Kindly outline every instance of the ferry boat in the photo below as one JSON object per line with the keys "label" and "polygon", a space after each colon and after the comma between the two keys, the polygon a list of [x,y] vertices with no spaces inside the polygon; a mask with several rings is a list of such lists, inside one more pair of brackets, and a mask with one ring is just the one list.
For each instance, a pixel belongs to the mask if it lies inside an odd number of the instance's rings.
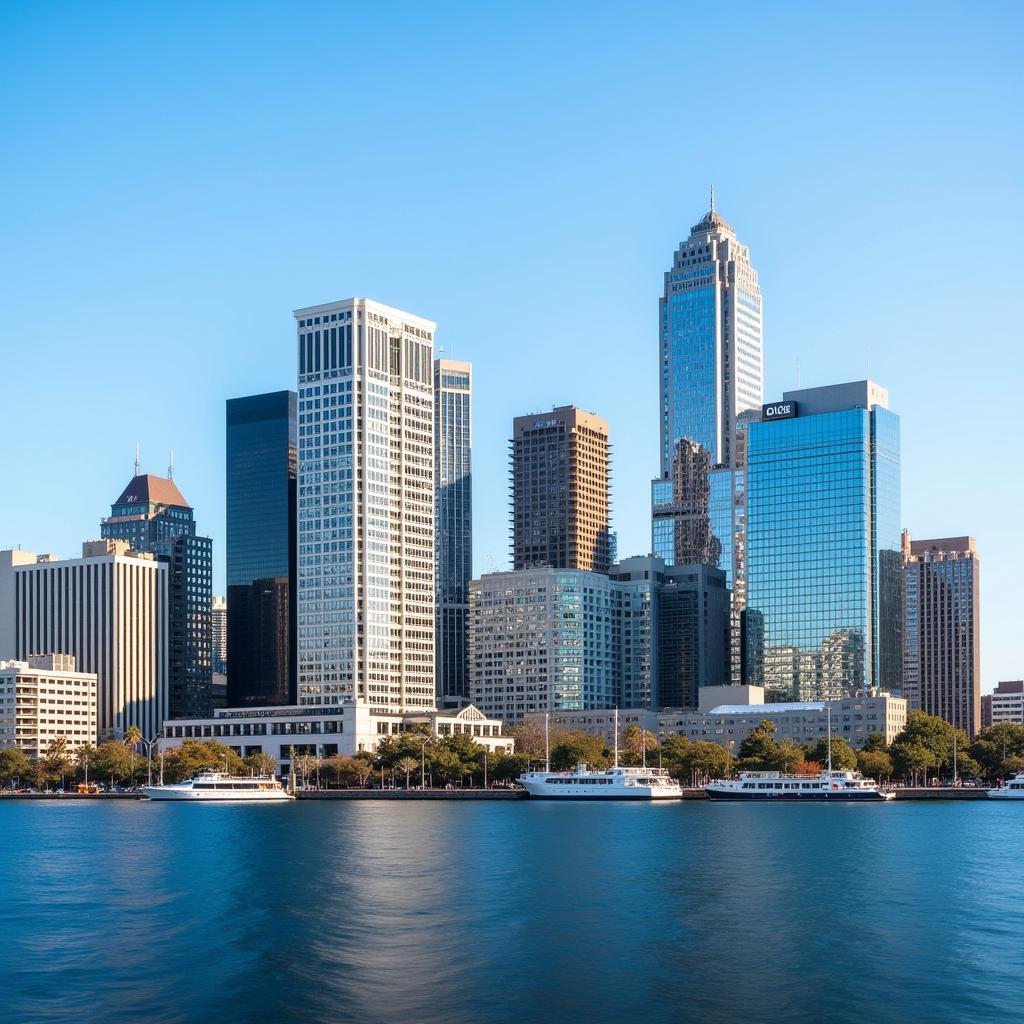
{"label": "ferry boat", "polygon": [[636,767],[621,767],[618,763],[618,710],[613,715],[614,762],[611,768],[600,770],[591,768],[584,762],[578,763],[575,769],[566,771],[550,771],[548,716],[545,716],[545,767],[543,771],[525,772],[517,780],[527,791],[531,798],[558,799],[649,800],[678,799],[682,796],[681,786],[670,776],[668,771],[660,768]]}
{"label": "ferry boat", "polygon": [[773,771],[757,772],[741,772],[738,779],[713,781],[703,787],[710,800],[808,800],[833,801],[886,801],[894,798],[894,793],[880,790],[875,781],[863,777],[860,772],[844,770],[825,770],[814,776],[787,774]]}
{"label": "ferry boat", "polygon": [[230,801],[284,801],[294,799],[293,795],[276,779],[269,777],[234,777],[221,772],[209,771],[177,784],[146,786],[141,788],[141,792],[151,800]]}
{"label": "ferry boat", "polygon": [[986,791],[988,797],[996,799],[1024,800],[1024,772],[1019,772],[1012,778],[1008,780],[1001,786]]}
{"label": "ferry boat", "polygon": [[656,800],[681,798],[681,786],[664,769],[637,767],[614,767],[602,770],[592,769],[585,763],[579,763],[575,769],[561,772],[549,770],[523,773],[518,780],[532,797],[547,798]]}

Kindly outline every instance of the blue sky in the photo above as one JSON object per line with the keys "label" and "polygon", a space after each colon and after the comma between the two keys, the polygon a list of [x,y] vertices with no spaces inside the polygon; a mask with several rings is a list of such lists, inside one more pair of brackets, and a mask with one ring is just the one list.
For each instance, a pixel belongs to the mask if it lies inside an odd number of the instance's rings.
{"label": "blue sky", "polygon": [[657,297],[674,248],[706,210],[709,183],[759,270],[765,306],[768,400],[801,381],[805,387],[871,376],[887,387],[903,425],[903,520],[916,537],[974,534],[982,554],[983,687],[1024,674],[1019,632],[1023,493],[1019,414],[1024,374],[1019,306],[1022,258],[1022,8],[1008,4],[682,4],[663,4],[15,3],[0,7],[0,102],[2,106],[0,332],[4,366],[0,545],[74,554],[129,478],[137,440],[146,470],[163,474],[173,446],[177,480],[217,550],[217,589],[223,582],[223,423],[225,398],[295,386],[292,308],[359,294],[433,318],[446,354],[475,362],[476,572],[504,568],[507,560],[507,444],[512,416],[573,402],[609,418],[615,449],[615,521],[622,555],[649,549],[648,481],[657,470]]}

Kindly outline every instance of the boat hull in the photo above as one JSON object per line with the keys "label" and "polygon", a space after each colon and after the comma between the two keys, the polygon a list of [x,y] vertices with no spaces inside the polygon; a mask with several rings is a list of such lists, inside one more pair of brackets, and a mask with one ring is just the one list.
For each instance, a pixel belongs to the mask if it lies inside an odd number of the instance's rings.
{"label": "boat hull", "polygon": [[157,787],[142,787],[141,792],[149,799],[155,801],[225,802],[239,803],[260,802],[284,802],[295,799],[285,791],[275,791],[240,793],[161,788]]}
{"label": "boat hull", "polygon": [[714,790],[704,787],[709,800],[741,802],[885,802],[893,799],[893,795],[874,791],[828,792],[809,792],[805,795],[798,793],[788,794],[756,793],[721,790]]}
{"label": "boat hull", "polygon": [[1024,790],[1007,791],[1004,787],[999,789],[991,789],[986,791],[987,797],[999,800],[1015,800],[1020,801],[1024,800]]}

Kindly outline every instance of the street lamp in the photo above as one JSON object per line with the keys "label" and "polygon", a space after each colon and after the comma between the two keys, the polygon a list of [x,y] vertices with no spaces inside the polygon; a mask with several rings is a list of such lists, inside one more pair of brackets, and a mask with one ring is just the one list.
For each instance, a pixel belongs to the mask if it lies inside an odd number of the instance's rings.
{"label": "street lamp", "polygon": [[[152,785],[152,748],[164,734],[161,728],[151,740],[141,736],[139,742],[141,742],[146,749],[147,753],[147,785]],[[161,759],[160,778],[160,785],[163,785],[163,752],[161,749],[160,754]]]}
{"label": "street lamp", "polygon": [[429,740],[429,736],[424,736],[421,741],[421,792],[426,789],[425,756],[425,746]]}

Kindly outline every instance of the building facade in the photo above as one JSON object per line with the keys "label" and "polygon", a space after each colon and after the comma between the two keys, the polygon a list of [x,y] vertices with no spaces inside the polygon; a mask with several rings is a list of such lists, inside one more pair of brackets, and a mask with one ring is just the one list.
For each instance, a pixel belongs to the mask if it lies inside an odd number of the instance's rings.
{"label": "building facade", "polygon": [[228,705],[234,707],[294,704],[297,698],[296,628],[297,490],[297,394],[290,390],[231,399],[226,404],[226,524]]}
{"label": "building facade", "polygon": [[97,677],[95,673],[77,672],[74,656],[63,654],[30,657],[27,661],[0,661],[0,748],[19,748],[32,759],[43,756],[52,740],[64,738],[68,754],[95,743],[97,734]]}
{"label": "building facade", "polygon": [[213,666],[212,628],[212,539],[197,535],[193,511],[172,479],[140,473],[136,464],[136,474],[111,507],[111,515],[101,522],[101,538],[125,541],[133,551],[150,553],[168,566],[169,664],[168,697],[170,717],[208,713],[212,706],[211,693]]}
{"label": "building facade", "polygon": [[764,685],[773,701],[832,699],[870,690],[899,691],[901,684],[901,645],[902,641],[899,418],[887,408],[887,392],[868,380],[857,383],[787,392],[782,402],[764,406],[763,419],[748,427],[747,536],[748,579],[747,604],[750,682]]}
{"label": "building facade", "polygon": [[996,724],[1007,722],[1024,726],[1024,680],[1015,681],[1000,681],[992,693],[981,696],[981,728],[988,728]]}
{"label": "building facade", "polygon": [[[907,701],[882,692],[827,701],[764,704],[761,700],[746,704],[723,704],[703,710],[689,709],[668,709],[658,712],[634,708],[617,711],[617,720],[620,733],[632,724],[655,735],[659,743],[672,736],[683,736],[693,741],[716,742],[736,756],[744,739],[766,719],[775,725],[775,740],[788,739],[801,746],[815,744],[828,734],[830,720],[832,734],[843,738],[855,749],[860,749],[870,734],[881,733],[890,744],[907,724]],[[548,717],[551,728],[582,731],[603,737],[610,748],[613,742],[616,717],[611,711],[554,712]],[[760,687],[729,686],[730,690],[750,690],[764,694]],[[543,725],[543,715],[532,715],[527,721]]]}
{"label": "building facade", "polygon": [[468,589],[472,576],[472,367],[470,363],[438,358],[434,363],[436,603],[435,651],[436,695],[438,704],[467,699],[469,694],[467,663]]}
{"label": "building facade", "polygon": [[77,672],[97,675],[96,741],[120,738],[133,724],[147,737],[154,737],[168,715],[169,629],[167,565],[150,554],[130,551],[126,542],[109,540],[84,543],[81,558],[64,560],[19,551],[17,563],[0,553],[0,591],[7,594],[14,612],[7,650],[0,650],[1,659],[24,661],[48,651],[66,652],[75,658]]}
{"label": "building facade", "polygon": [[227,661],[227,601],[225,596],[213,596],[211,608],[212,667],[214,675],[226,675]]}
{"label": "building facade", "polygon": [[470,649],[471,701],[485,713],[510,723],[521,721],[528,713],[636,706],[655,708],[682,698],[695,703],[701,686],[724,684],[728,678],[728,596],[722,571],[706,566],[666,567],[659,558],[628,558],[612,567],[610,575],[545,567],[485,575],[470,585]]}
{"label": "building facade", "polygon": [[669,565],[702,562],[724,569],[731,594],[731,674],[736,684],[745,678],[741,640],[743,610],[746,606],[746,548],[745,429],[763,401],[763,309],[757,271],[752,267],[748,248],[738,242],[731,226],[715,211],[713,196],[711,209],[674,253],[672,268],[664,275],[664,290],[659,302],[660,476],[652,482],[652,550]]}
{"label": "building facade", "polygon": [[607,421],[573,406],[561,406],[547,413],[515,418],[511,448],[512,526],[512,561],[515,570],[544,566],[606,573],[610,565],[610,451]]}
{"label": "building facade", "polygon": [[298,353],[298,704],[333,705],[352,700],[395,712],[433,709],[435,694],[434,653],[435,612],[433,322],[360,297],[295,311]]}
{"label": "building facade", "polygon": [[973,538],[961,537],[915,541],[905,531],[902,538],[904,623],[903,666],[903,693],[912,708],[940,717],[973,736],[981,727],[980,662],[980,563]]}

